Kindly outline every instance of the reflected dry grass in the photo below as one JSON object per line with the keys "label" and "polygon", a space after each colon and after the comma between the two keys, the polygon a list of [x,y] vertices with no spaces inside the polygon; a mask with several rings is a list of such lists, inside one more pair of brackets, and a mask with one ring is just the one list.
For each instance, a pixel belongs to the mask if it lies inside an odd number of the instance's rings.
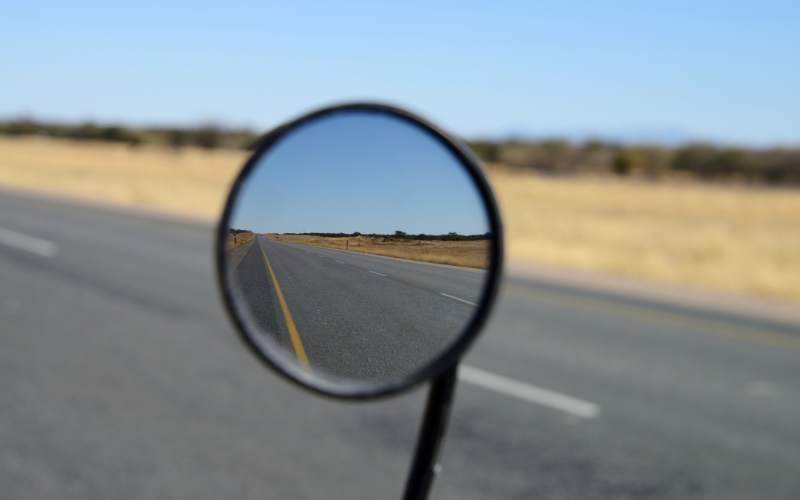
{"label": "reflected dry grass", "polygon": [[230,250],[243,247],[251,242],[255,239],[255,233],[248,231],[244,231],[236,234],[229,234],[226,241],[226,247]]}
{"label": "reflected dry grass", "polygon": [[411,260],[473,268],[486,268],[488,264],[489,240],[463,241],[438,241],[359,236],[355,237],[328,237],[301,235],[286,235],[268,234],[267,237],[273,240],[291,243],[310,245],[399,258]]}
{"label": "reflected dry grass", "polygon": [[[497,192],[506,222],[508,256],[512,262],[546,264],[700,287],[748,295],[800,300],[800,193],[796,190],[732,187],[695,184],[652,184],[603,178],[553,179],[492,167],[489,176]],[[206,151],[188,148],[178,152],[156,147],[131,148],[127,146],[33,138],[0,138],[0,182],[3,186],[211,220],[219,214],[229,184],[247,155],[240,151]]]}

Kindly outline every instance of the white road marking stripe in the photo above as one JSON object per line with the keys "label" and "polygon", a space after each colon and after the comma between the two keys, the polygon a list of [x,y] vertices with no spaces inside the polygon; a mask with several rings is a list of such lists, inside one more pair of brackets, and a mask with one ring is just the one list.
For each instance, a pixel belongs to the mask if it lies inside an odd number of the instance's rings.
{"label": "white road marking stripe", "polygon": [[444,296],[451,299],[467,304],[473,306],[477,306],[477,304],[473,302],[442,292],[440,292],[440,295]]}
{"label": "white road marking stripe", "polygon": [[463,381],[503,394],[529,402],[546,406],[582,418],[596,418],[600,412],[600,407],[593,403],[521,382],[466,365],[461,365],[459,369],[459,376]]}
{"label": "white road marking stripe", "polygon": [[388,275],[384,274],[374,271],[370,270],[367,272],[369,272],[376,275],[384,277]]}
{"label": "white road marking stripe", "polygon": [[29,252],[45,257],[53,257],[59,249],[55,243],[45,240],[13,231],[8,229],[0,228],[0,244]]}

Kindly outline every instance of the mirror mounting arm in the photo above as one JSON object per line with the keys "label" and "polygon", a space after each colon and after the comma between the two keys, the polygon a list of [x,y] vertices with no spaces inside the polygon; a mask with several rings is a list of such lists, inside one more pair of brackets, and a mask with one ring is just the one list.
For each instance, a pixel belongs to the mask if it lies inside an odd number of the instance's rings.
{"label": "mirror mounting arm", "polygon": [[403,500],[426,500],[436,475],[439,471],[437,460],[440,448],[447,428],[457,378],[458,362],[432,381],[423,417],[409,474],[406,483]]}

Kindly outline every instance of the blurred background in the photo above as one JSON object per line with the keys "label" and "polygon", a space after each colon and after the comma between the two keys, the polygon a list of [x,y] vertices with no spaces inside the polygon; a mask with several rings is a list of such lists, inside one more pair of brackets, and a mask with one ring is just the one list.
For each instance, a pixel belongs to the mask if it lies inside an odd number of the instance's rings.
{"label": "blurred background", "polygon": [[466,366],[573,399],[577,408],[515,397],[465,374],[434,498],[795,498],[800,488],[800,312],[800,190],[799,7],[795,2],[543,3],[413,2],[400,5],[290,3],[138,3],[131,7],[92,2],[5,5],[0,38],[0,321],[0,480],[12,498],[388,498],[399,496],[423,392],[359,407],[314,399],[268,375],[239,347],[216,300],[210,254],[211,230],[231,182],[261,133],[315,107],[350,100],[377,100],[408,107],[463,139],[484,162],[507,224],[507,277],[498,309]]}

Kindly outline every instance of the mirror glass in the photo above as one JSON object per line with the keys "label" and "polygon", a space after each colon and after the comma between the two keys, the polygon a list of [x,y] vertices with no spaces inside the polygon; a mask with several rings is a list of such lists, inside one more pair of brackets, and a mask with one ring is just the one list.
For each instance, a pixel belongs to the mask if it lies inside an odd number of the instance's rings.
{"label": "mirror glass", "polygon": [[343,111],[308,120],[289,130],[252,160],[231,197],[224,247],[225,277],[234,309],[247,334],[270,359],[280,358],[301,368],[308,376],[330,383],[397,384],[436,359],[463,334],[482,299],[490,263],[491,223],[485,203],[469,171],[437,136],[412,121],[386,113]]}

